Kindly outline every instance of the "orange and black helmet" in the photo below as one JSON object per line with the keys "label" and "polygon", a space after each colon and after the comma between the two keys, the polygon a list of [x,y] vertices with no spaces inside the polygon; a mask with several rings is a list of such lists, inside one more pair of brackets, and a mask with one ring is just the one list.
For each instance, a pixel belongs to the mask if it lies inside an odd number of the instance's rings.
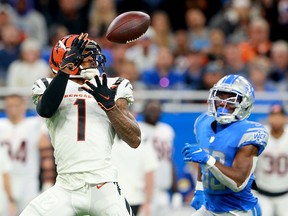
{"label": "orange and black helmet", "polygon": [[[53,73],[56,74],[59,70],[60,65],[67,52],[70,50],[73,42],[73,40],[80,36],[77,34],[73,34],[66,36],[61,39],[56,43],[51,52],[49,61],[50,67]],[[95,64],[99,69],[104,70],[106,59],[104,55],[102,54],[100,46],[94,41],[89,39],[88,38],[89,41],[86,46],[85,51],[91,51],[91,55],[93,58],[95,62]],[[74,75],[80,74],[81,69],[81,65],[78,67],[69,74]]]}

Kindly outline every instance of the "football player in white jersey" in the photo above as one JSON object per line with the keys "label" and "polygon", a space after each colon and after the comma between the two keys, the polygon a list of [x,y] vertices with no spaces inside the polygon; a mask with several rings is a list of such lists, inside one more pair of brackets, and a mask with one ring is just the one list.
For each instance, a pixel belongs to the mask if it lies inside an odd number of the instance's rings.
{"label": "football player in white jersey", "polygon": [[[44,123],[43,119],[37,116],[26,117],[27,105],[27,99],[17,93],[11,93],[6,96],[4,101],[5,111],[7,118],[0,119],[0,132],[1,130],[0,143],[1,146],[7,148],[12,164],[10,175],[11,177],[11,185],[13,197],[15,201],[17,209],[17,215],[19,215],[32,199],[39,195],[40,189],[40,180],[39,182],[41,155],[41,150],[46,148],[47,146],[40,146],[40,137],[44,136],[48,137],[47,128],[43,127]],[[48,147],[52,146],[49,142]],[[43,184],[47,184],[46,180]]]}
{"label": "football player in white jersey", "polygon": [[258,193],[257,193],[260,205],[262,209],[262,216],[288,216],[287,206],[288,200],[288,128],[286,114],[283,105],[276,104],[271,106],[270,112],[268,118],[268,124],[264,126],[266,126],[270,136],[267,147],[263,154],[259,157],[256,168],[255,177],[258,189]]}
{"label": "football player in white jersey", "polygon": [[129,81],[118,77],[108,79],[105,72],[100,78],[99,70],[104,70],[106,60],[99,45],[94,41],[89,39],[87,33],[78,35],[69,35],[59,40],[52,50],[50,57],[50,66],[55,75],[53,79],[47,78],[37,80],[33,86],[32,97],[39,115],[46,118],[46,122],[54,149],[54,153],[58,176],[55,185],[47,190],[31,202],[20,216],[53,216],[57,215],[66,216],[82,215],[99,216],[129,216],[133,214],[130,206],[123,196],[117,183],[117,170],[111,163],[111,152],[114,139],[116,133],[123,140],[132,148],[136,148],[140,145],[141,135],[139,127],[134,117],[129,111],[128,107],[133,101],[132,87]]}
{"label": "football player in white jersey", "polygon": [[156,152],[159,164],[159,166],[154,175],[155,179],[154,194],[152,202],[152,215],[158,216],[165,215],[170,211],[171,200],[170,193],[171,191],[176,192],[176,179],[174,165],[172,158],[172,156],[174,145],[174,139],[175,135],[174,130],[168,123],[160,122],[160,118],[162,113],[161,105],[158,100],[148,100],[144,106],[143,113],[143,121],[139,123],[141,130],[143,140],[147,140],[151,139],[151,141],[153,148]]}

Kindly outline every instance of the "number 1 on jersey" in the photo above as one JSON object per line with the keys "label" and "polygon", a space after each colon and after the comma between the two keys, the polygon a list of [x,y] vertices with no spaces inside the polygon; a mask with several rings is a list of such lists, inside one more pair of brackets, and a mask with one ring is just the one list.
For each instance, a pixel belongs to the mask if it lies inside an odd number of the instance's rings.
{"label": "number 1 on jersey", "polygon": [[76,104],[78,108],[77,112],[78,114],[77,117],[78,115],[77,123],[78,121],[77,128],[77,140],[80,141],[84,141],[85,139],[85,134],[86,116],[86,106],[85,99],[77,99],[74,104],[75,106]]}

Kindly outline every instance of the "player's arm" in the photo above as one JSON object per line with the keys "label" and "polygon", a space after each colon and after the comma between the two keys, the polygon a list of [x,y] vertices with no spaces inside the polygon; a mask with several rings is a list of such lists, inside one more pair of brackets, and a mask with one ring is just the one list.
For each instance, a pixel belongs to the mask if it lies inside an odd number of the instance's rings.
{"label": "player's arm", "polygon": [[154,182],[154,171],[150,171],[145,174],[145,201],[139,210],[139,212],[143,213],[145,215],[150,215],[151,207],[151,202],[153,194]]}
{"label": "player's arm", "polygon": [[141,139],[141,134],[140,129],[137,122],[134,117],[129,110],[129,108],[127,100],[122,98],[118,98],[116,102],[116,106],[108,112],[106,112],[107,115],[112,124],[113,127],[120,138],[127,143],[130,147],[135,148],[136,148],[140,145]]}
{"label": "player's arm", "polygon": [[215,165],[210,168],[210,171],[214,174],[215,178],[235,192],[240,191],[245,188],[248,182],[250,176],[254,170],[256,165],[258,152],[258,148],[256,146],[252,145],[248,145],[239,149],[239,150],[235,156],[232,166],[233,167],[229,167],[224,165],[219,162],[216,162]]}
{"label": "player's arm", "polygon": [[[44,81],[44,85],[46,86],[46,89],[40,97],[38,97],[38,101],[36,103],[36,109],[38,114],[43,117],[46,118],[52,117],[58,108],[63,98],[68,81],[70,75],[66,73],[61,71],[58,71],[57,75],[55,76],[49,85],[47,84],[49,83]],[[36,89],[40,85],[36,83],[34,85]]]}
{"label": "player's arm", "polygon": [[3,183],[4,189],[6,193],[8,199],[9,205],[9,211],[11,214],[12,215],[16,215],[16,203],[14,198],[12,194],[11,183],[10,176],[8,172],[4,172],[3,175]]}
{"label": "player's arm", "polygon": [[240,148],[236,154],[233,163],[231,167],[226,166],[219,162],[213,157],[206,152],[197,145],[190,144],[186,144],[183,150],[184,155],[184,160],[191,161],[201,164],[205,165],[213,174],[215,178],[223,184],[228,187],[235,192],[240,191],[245,188],[248,182],[249,178],[251,174],[254,170],[256,165],[256,161],[258,153],[258,148],[253,145],[246,145]]}

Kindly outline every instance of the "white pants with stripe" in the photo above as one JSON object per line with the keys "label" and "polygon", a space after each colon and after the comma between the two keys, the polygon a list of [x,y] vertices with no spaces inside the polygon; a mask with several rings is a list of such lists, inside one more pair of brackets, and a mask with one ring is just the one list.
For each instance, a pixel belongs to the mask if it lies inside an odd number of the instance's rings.
{"label": "white pants with stripe", "polygon": [[133,216],[133,214],[130,206],[126,200],[123,195],[121,195],[117,184],[111,182],[100,185],[86,185],[80,189],[71,191],[64,188],[56,184],[33,200],[29,204],[19,216],[54,216],[58,215],[65,216],[81,216],[85,215],[96,216]]}

